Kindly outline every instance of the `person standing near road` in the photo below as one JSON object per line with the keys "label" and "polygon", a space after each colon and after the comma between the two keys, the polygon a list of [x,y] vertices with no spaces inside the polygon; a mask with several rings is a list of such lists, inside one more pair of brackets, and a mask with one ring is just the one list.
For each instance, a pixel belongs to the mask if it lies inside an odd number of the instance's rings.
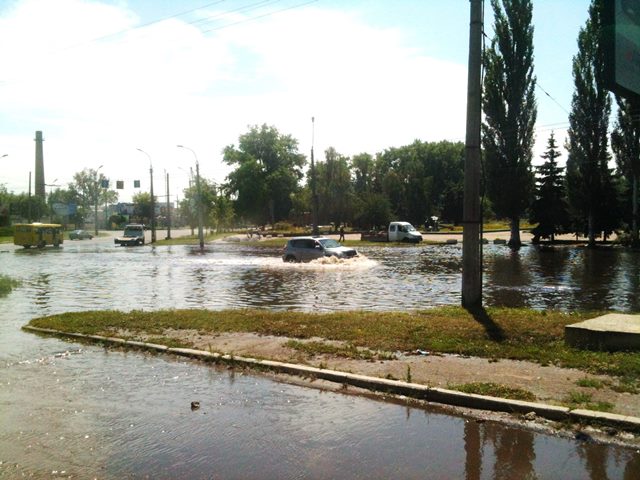
{"label": "person standing near road", "polygon": [[344,233],[345,229],[344,228],[344,224],[342,224],[339,231],[340,232],[339,241],[344,241],[345,239]]}

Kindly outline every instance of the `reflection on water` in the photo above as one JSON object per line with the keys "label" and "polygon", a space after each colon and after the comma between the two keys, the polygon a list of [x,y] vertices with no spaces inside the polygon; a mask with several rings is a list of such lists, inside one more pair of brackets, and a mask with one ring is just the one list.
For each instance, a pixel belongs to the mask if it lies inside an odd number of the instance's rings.
{"label": "reflection on water", "polygon": [[[485,422],[476,422],[403,405],[282,384],[260,377],[160,356],[105,351],[91,345],[74,354],[50,358],[46,361],[12,366],[10,373],[24,379],[11,387],[9,396],[4,379],[0,391],[0,403],[11,407],[3,410],[3,423],[0,432],[0,476],[14,471],[40,478],[59,472],[59,476],[113,478],[241,478],[245,479],[282,478],[448,478],[485,479],[545,478],[582,479],[631,478],[623,475],[638,473],[639,454],[631,450],[589,444]],[[189,407],[193,400],[201,402],[198,411]]]}
{"label": "reflection on water", "polygon": [[[311,310],[420,308],[442,304],[459,304],[461,248],[457,246],[362,249],[362,257],[349,262],[283,263],[278,249],[263,250],[244,245],[214,245],[202,253],[190,247],[116,248],[104,242],[75,243],[56,251],[11,251],[0,256],[0,273],[22,280],[22,286],[0,301],[0,478],[36,477],[165,478],[547,478],[636,479],[640,474],[640,454],[631,450],[588,443],[449,416],[410,407],[280,384],[263,378],[158,356],[104,350],[22,332],[19,328],[35,316],[87,309],[232,308],[250,307]],[[638,310],[639,254],[618,250],[604,252],[564,248],[548,252],[530,247],[515,253],[506,248],[490,246],[485,249],[485,297],[488,304],[564,308]],[[192,412],[189,403],[200,400],[201,408]]]}

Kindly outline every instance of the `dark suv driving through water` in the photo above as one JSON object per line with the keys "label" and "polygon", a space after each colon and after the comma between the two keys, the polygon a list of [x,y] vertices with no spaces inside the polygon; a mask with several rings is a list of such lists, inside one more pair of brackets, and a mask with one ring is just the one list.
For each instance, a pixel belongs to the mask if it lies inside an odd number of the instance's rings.
{"label": "dark suv driving through water", "polygon": [[323,237],[316,237],[306,236],[304,237],[294,237],[289,240],[283,250],[282,260],[286,262],[308,262],[320,258],[333,256],[339,258],[352,258],[359,255],[355,249],[343,246],[335,240]]}

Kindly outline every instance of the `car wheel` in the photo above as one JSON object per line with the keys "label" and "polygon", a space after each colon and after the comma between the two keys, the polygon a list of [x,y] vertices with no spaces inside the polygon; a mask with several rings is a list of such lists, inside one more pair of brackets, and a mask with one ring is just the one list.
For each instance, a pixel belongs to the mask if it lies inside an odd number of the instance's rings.
{"label": "car wheel", "polygon": [[295,257],[291,255],[289,255],[285,258],[285,262],[290,263],[295,263],[297,261]]}

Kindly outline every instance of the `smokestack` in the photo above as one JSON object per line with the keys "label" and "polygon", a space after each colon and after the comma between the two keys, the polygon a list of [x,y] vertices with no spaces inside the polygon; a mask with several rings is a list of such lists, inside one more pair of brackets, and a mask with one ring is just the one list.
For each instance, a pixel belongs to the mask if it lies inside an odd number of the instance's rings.
{"label": "smokestack", "polygon": [[35,131],[36,136],[35,140],[36,144],[35,161],[35,195],[40,197],[45,198],[45,181],[44,172],[43,149],[43,142],[44,140],[41,131]]}

